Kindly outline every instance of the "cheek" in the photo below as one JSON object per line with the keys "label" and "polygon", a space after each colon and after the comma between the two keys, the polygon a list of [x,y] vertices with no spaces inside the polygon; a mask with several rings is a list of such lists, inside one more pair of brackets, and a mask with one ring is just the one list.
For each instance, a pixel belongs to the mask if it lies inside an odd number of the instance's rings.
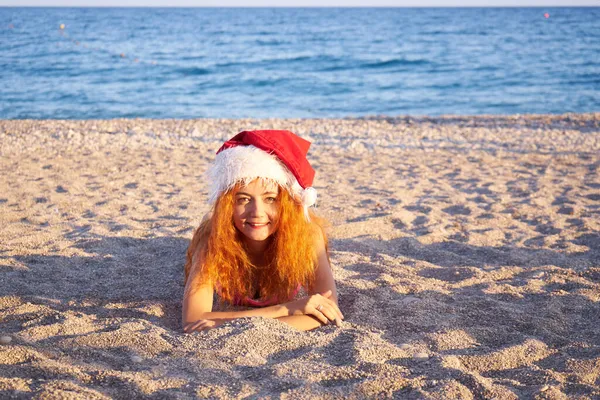
{"label": "cheek", "polygon": [[270,219],[273,224],[277,223],[279,218],[279,207],[275,206],[273,206],[268,210],[268,214]]}
{"label": "cheek", "polygon": [[244,218],[244,213],[245,211],[243,207],[234,207],[233,213],[233,217],[234,225],[239,228],[243,225],[242,221]]}

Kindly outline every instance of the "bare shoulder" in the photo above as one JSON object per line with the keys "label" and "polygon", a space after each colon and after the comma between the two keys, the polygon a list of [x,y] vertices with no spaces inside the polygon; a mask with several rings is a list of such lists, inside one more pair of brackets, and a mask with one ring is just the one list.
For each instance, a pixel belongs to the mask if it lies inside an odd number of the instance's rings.
{"label": "bare shoulder", "polygon": [[204,224],[206,222],[212,218],[212,211],[208,211],[210,212],[205,213],[201,220],[200,225]]}
{"label": "bare shoulder", "polygon": [[323,227],[317,223],[312,223],[311,226],[312,232],[312,236],[314,240],[315,245],[319,245],[319,246],[323,247],[327,245],[327,238]]}
{"label": "bare shoulder", "polygon": [[308,294],[321,294],[331,290],[332,296],[332,300],[337,303],[337,293],[336,286],[330,261],[328,252],[327,239],[322,227],[315,223],[314,235],[316,254],[316,259],[314,283]]}

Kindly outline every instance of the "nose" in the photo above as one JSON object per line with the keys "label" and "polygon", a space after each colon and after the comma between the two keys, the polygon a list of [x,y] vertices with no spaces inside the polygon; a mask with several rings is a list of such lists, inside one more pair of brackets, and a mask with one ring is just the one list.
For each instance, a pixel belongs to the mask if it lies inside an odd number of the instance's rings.
{"label": "nose", "polygon": [[251,202],[250,209],[250,216],[253,217],[260,217],[264,215],[265,213],[265,205],[262,201],[258,200]]}

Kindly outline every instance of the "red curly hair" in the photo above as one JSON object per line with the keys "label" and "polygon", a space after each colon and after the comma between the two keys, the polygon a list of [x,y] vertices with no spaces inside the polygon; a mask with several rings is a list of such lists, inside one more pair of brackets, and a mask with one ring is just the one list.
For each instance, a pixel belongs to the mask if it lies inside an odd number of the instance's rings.
{"label": "red curly hair", "polygon": [[[218,291],[221,300],[234,303],[236,299],[247,297],[253,298],[258,289],[261,299],[276,299],[281,302],[289,300],[299,285],[309,288],[313,285],[317,259],[316,246],[318,238],[323,238],[327,250],[327,241],[324,231],[325,221],[309,210],[310,222],[306,220],[302,205],[295,201],[289,193],[281,187],[277,196],[279,207],[279,216],[275,232],[272,235],[266,253],[267,267],[259,268],[251,263],[240,233],[233,224],[234,195],[236,187],[220,195],[209,218],[205,218],[195,232],[187,251],[185,267],[185,284],[191,279],[190,291],[210,281]],[[260,287],[255,287],[252,282],[260,282]]]}

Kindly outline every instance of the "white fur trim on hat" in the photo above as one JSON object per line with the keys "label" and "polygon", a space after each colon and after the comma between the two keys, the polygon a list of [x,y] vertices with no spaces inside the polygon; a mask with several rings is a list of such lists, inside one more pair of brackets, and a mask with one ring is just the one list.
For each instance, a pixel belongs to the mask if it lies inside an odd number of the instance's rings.
{"label": "white fur trim on hat", "polygon": [[209,204],[213,204],[221,194],[229,190],[238,183],[248,184],[258,177],[275,182],[287,190],[293,195],[302,196],[304,191],[294,176],[285,165],[281,163],[277,157],[254,146],[253,145],[232,147],[219,152],[216,156],[214,162],[207,172],[207,177],[210,183],[208,197]]}
{"label": "white fur trim on hat", "polygon": [[301,195],[301,200],[304,210],[304,214],[307,220],[310,221],[310,217],[308,212],[308,208],[315,205],[317,200],[317,190],[312,187],[306,187],[308,188],[304,189]]}

